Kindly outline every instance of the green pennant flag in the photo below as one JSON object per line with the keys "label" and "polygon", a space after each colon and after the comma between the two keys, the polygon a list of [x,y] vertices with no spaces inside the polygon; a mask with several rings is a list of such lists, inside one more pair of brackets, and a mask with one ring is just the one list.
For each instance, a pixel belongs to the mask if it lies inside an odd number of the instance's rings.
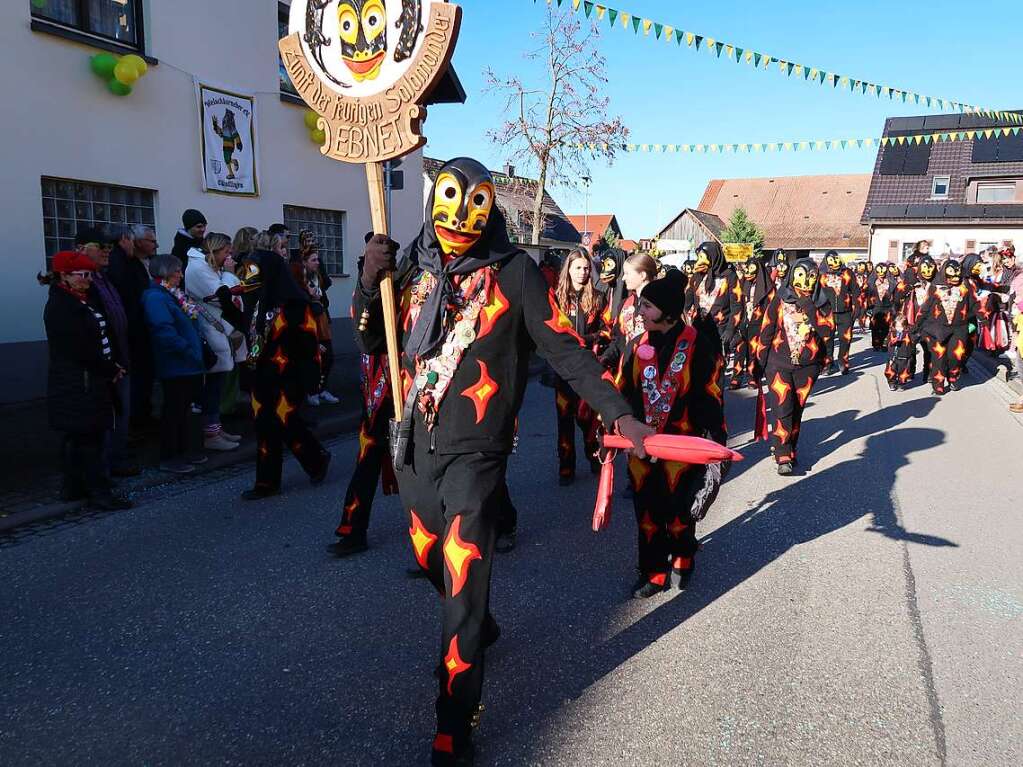
{"label": "green pennant flag", "polygon": [[659,40],[663,30],[663,24],[659,23],[654,23],[655,38]]}
{"label": "green pennant flag", "polygon": [[931,107],[932,103],[932,99],[928,96],[925,101],[927,107]]}
{"label": "green pennant flag", "polygon": [[694,38],[694,42],[696,50],[699,50],[704,38],[697,34]]}
{"label": "green pennant flag", "polygon": [[716,55],[719,59],[724,46],[724,44],[720,42],[715,42],[714,47],[715,47]]}
{"label": "green pennant flag", "polygon": [[679,46],[683,45],[683,38],[690,34],[685,32],[677,31],[676,34],[676,41]]}
{"label": "green pennant flag", "polygon": [[882,89],[880,85],[873,85],[873,88],[875,92],[875,94],[879,99],[881,92]]}
{"label": "green pennant flag", "polygon": [[822,71],[819,74],[819,80],[822,85],[828,76],[826,72]]}
{"label": "green pennant flag", "polygon": [[804,66],[802,68],[804,80],[808,80],[810,76],[812,69],[812,68]]}
{"label": "green pennant flag", "polygon": [[736,60],[737,63],[741,63],[744,52],[744,49],[740,48],[735,48]]}
{"label": "green pennant flag", "polygon": [[762,55],[758,52],[754,52],[754,64],[756,68],[759,68],[762,59]]}
{"label": "green pennant flag", "polygon": [[594,6],[594,2],[589,2],[589,0],[584,0],[584,13],[587,18],[589,18],[592,12]]}
{"label": "green pennant flag", "polygon": [[638,34],[639,28],[642,20],[640,18],[633,16],[632,19],[632,23],[633,29],[635,34]]}
{"label": "green pennant flag", "polygon": [[794,66],[795,65],[791,62],[785,62],[785,64],[786,72],[787,76],[791,76]]}
{"label": "green pennant flag", "polygon": [[856,142],[858,148],[863,148],[864,143],[863,139],[857,139]]}
{"label": "green pennant flag", "polygon": [[616,9],[608,8],[607,10],[607,14],[609,21],[611,27],[613,28],[617,19],[619,13]]}

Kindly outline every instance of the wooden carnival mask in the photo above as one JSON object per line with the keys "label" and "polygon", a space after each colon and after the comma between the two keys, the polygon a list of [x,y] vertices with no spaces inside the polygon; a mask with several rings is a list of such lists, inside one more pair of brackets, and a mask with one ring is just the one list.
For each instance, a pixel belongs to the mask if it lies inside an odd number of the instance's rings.
{"label": "wooden carnival mask", "polygon": [[491,174],[482,164],[467,158],[457,158],[444,165],[438,173],[431,205],[431,218],[437,238],[443,252],[448,255],[459,256],[471,249],[481,237],[488,223],[495,200],[495,188]]}
{"label": "wooden carnival mask", "polygon": [[796,291],[805,295],[811,293],[816,285],[818,280],[818,275],[817,270],[804,264],[799,264],[792,270],[791,283]]}
{"label": "wooden carnival mask", "polygon": [[919,261],[918,270],[920,275],[924,280],[929,281],[933,280],[936,270],[936,266],[933,260],[925,257]]}
{"label": "wooden carnival mask", "polygon": [[758,265],[756,261],[751,259],[743,263],[742,267],[744,279],[750,282],[754,281],[756,279],[758,272]]}
{"label": "wooden carnival mask", "polygon": [[830,253],[824,258],[829,268],[836,271],[840,269],[842,265],[841,257],[836,253]]}
{"label": "wooden carnival mask", "polygon": [[357,82],[375,79],[379,73],[387,52],[387,12],[383,0],[343,0],[338,6],[338,21],[341,46],[340,51],[343,62]]}
{"label": "wooden carnival mask", "polygon": [[710,257],[706,251],[701,249],[697,251],[696,258],[693,268],[694,272],[702,274],[708,272],[711,266],[711,262]]}
{"label": "wooden carnival mask", "polygon": [[951,286],[959,286],[962,281],[962,267],[960,263],[951,260],[945,267],[944,274],[946,283]]}

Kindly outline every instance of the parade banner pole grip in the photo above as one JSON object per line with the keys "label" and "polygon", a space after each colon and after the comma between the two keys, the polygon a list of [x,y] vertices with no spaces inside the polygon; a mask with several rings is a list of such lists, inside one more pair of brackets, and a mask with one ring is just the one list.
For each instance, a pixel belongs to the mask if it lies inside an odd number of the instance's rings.
{"label": "parade banner pole grip", "polygon": [[[400,352],[398,343],[396,303],[393,274],[388,272],[383,278],[380,285],[383,317],[384,321],[389,373],[394,409],[394,419],[399,422],[402,417],[402,389],[400,373]],[[371,217],[374,233],[389,236],[383,163],[372,162],[365,165],[367,177]]]}

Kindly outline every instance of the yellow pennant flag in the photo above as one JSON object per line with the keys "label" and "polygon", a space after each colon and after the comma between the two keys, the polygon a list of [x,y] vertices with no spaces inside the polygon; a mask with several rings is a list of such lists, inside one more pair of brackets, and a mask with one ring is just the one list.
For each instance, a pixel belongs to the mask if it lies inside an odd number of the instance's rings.
{"label": "yellow pennant flag", "polygon": [[753,51],[746,51],[744,55],[745,62],[748,64],[752,62],[754,55]]}
{"label": "yellow pennant flag", "polygon": [[695,37],[694,33],[689,32],[685,32],[685,39],[687,47],[691,47],[694,41]]}
{"label": "yellow pennant flag", "polygon": [[573,11],[578,11],[580,5],[582,1],[583,0],[572,0],[573,4]]}
{"label": "yellow pennant flag", "polygon": [[627,30],[629,26],[630,18],[630,14],[625,12],[621,12],[619,16],[623,29]]}
{"label": "yellow pennant flag", "polygon": [[734,58],[734,48],[731,44],[726,44],[725,49],[726,57],[730,60]]}
{"label": "yellow pennant flag", "polygon": [[647,19],[643,19],[642,24],[645,36],[648,36],[652,26],[653,22]]}
{"label": "yellow pennant flag", "polygon": [[605,15],[607,8],[598,4],[596,7],[598,21],[602,21]]}
{"label": "yellow pennant flag", "polygon": [[665,38],[666,42],[671,42],[674,35],[674,28],[671,26],[667,26],[664,28]]}

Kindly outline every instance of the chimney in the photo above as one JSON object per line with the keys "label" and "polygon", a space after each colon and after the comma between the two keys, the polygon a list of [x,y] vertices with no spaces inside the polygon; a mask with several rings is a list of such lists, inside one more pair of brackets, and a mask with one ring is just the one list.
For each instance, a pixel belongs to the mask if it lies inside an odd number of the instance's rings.
{"label": "chimney", "polygon": [[504,171],[507,176],[511,177],[515,177],[515,166],[509,163],[510,164],[506,164]]}

